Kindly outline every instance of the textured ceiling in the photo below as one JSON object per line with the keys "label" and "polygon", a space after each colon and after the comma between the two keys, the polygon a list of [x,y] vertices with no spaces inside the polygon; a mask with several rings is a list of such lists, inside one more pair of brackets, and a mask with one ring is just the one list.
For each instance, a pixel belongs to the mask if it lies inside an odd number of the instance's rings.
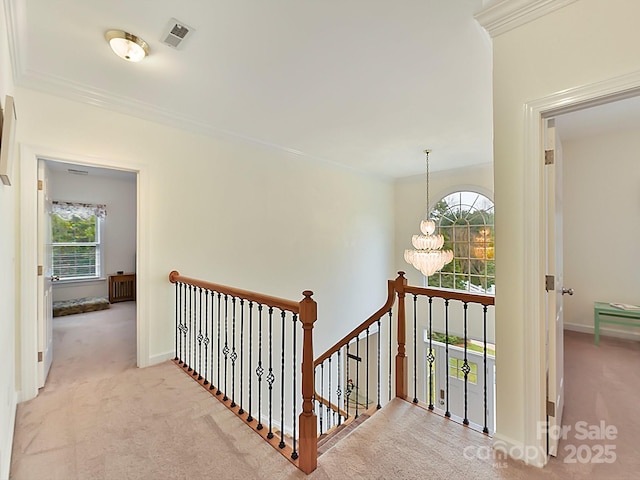
{"label": "textured ceiling", "polygon": [[[211,135],[230,136],[279,148],[300,155],[383,176],[400,177],[423,173],[423,150],[431,147],[433,171],[492,162],[491,41],[472,16],[482,7],[482,0],[348,0],[315,2],[295,0],[184,0],[91,1],[81,0],[8,0],[18,84]],[[110,29],[122,29],[138,35],[149,43],[152,54],[140,64],[125,62],[111,52],[103,34]],[[160,42],[172,16],[196,30],[178,51]]]}

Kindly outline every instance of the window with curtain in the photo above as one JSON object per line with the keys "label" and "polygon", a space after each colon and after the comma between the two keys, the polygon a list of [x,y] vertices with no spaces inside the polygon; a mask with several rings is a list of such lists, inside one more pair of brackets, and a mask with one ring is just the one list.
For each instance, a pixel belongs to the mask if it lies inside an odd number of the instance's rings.
{"label": "window with curtain", "polygon": [[451,249],[454,253],[454,259],[439,272],[428,278],[428,286],[462,290],[474,293],[495,294],[494,204],[490,199],[479,193],[468,191],[457,191],[442,198],[431,210],[431,218],[435,221],[438,233],[445,237],[444,249]]}
{"label": "window with curtain", "polygon": [[52,227],[52,252],[53,274],[59,276],[61,280],[98,279],[102,274],[102,250],[101,246],[102,222],[106,214],[106,209],[104,205],[96,205],[81,203],[53,202],[51,219]]}

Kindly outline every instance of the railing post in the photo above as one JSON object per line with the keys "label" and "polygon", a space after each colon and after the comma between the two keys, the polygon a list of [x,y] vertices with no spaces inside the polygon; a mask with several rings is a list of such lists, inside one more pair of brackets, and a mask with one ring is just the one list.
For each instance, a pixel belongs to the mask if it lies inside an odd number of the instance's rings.
{"label": "railing post", "polygon": [[406,351],[406,328],[405,305],[405,293],[404,288],[407,284],[407,280],[404,276],[404,272],[400,271],[395,281],[395,289],[398,296],[398,316],[397,337],[398,349],[396,359],[396,397],[403,398],[407,398],[408,392],[408,373]]}
{"label": "railing post", "polygon": [[300,303],[300,319],[303,328],[302,375],[302,411],[299,417],[300,436],[299,441],[299,468],[308,475],[317,468],[317,420],[313,406],[314,388],[313,325],[317,318],[317,303],[311,297],[314,293],[310,291],[303,291],[304,298]]}

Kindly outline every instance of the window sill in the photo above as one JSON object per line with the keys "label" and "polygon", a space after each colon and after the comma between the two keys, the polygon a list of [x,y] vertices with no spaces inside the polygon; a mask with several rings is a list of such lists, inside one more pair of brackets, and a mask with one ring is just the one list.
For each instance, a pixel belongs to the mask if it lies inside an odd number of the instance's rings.
{"label": "window sill", "polygon": [[77,278],[61,279],[53,282],[54,285],[67,286],[72,286],[80,284],[97,283],[106,281],[106,277],[92,277],[90,278]]}

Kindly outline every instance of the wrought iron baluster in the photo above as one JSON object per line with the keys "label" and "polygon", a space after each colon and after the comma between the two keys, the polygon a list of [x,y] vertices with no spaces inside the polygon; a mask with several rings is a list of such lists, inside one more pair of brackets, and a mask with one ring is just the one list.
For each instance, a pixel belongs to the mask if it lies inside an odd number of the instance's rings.
{"label": "wrought iron baluster", "polygon": [[484,399],[484,426],[483,431],[485,434],[489,434],[488,423],[488,411],[487,388],[487,376],[488,378],[487,362],[487,305],[483,305],[483,343],[484,383],[483,393]]}
{"label": "wrought iron baluster", "polygon": [[328,360],[328,402],[326,406],[327,420],[327,430],[331,429],[332,425],[331,406],[330,408],[331,403],[331,399],[332,391],[331,387],[332,371],[332,356],[330,356]]}
{"label": "wrought iron baluster", "polygon": [[262,360],[263,331],[262,326],[262,317],[263,305],[259,303],[258,307],[259,315],[259,340],[258,365],[256,369],[256,373],[258,381],[258,423],[256,428],[259,430],[263,430],[262,417],[262,378],[264,371]]}
{"label": "wrought iron baluster", "polygon": [[[192,343],[191,341],[192,335],[188,333],[189,343],[189,348],[186,360],[187,363],[184,365],[187,367],[187,371],[190,372],[193,370],[191,364],[192,366],[192,360],[191,356],[192,348]],[[191,332],[192,328],[192,291],[193,287],[189,284],[189,295],[188,293],[189,301],[189,328],[188,332]]]}
{"label": "wrought iron baluster", "polygon": [[359,415],[359,403],[358,394],[357,390],[359,390],[359,382],[360,360],[360,355],[359,351],[360,343],[359,334],[356,338],[356,358],[357,356],[356,365],[356,375],[355,390],[356,390],[354,398],[355,398],[355,419],[357,419]]}
{"label": "wrought iron baluster", "polygon": [[389,352],[388,357],[389,361],[388,370],[388,400],[389,402],[392,398],[392,349],[393,326],[392,323],[392,310],[390,309],[388,314],[389,318]]}
{"label": "wrought iron baluster", "polygon": [[382,409],[381,402],[381,334],[382,336],[381,327],[381,320],[382,319],[378,318],[377,323],[378,327],[377,344],[377,402],[376,409]]}
{"label": "wrought iron baluster", "polygon": [[[198,287],[199,300],[198,302],[198,322],[199,328],[197,337],[198,343],[198,356],[197,371],[198,369],[197,378],[198,380],[202,380],[202,344],[204,337],[202,334],[202,288]],[[194,372],[194,376],[197,374]]]}
{"label": "wrought iron baluster", "polygon": [[210,366],[210,382],[209,389],[212,390],[215,388],[214,385],[214,346],[213,344],[214,336],[215,308],[214,309],[215,302],[215,291],[211,291],[210,294],[211,298],[210,307],[211,331],[211,342],[212,346],[210,354],[211,365]]}
{"label": "wrought iron baluster", "polygon": [[231,403],[230,405],[232,408],[236,406],[235,397],[235,385],[236,363],[237,356],[236,347],[236,299],[235,295],[232,299],[232,348],[230,356],[232,364],[232,390]]}
{"label": "wrought iron baluster", "polygon": [[175,282],[175,300],[174,298],[175,305],[175,353],[174,360],[178,360],[179,356],[178,345],[178,339],[180,334],[179,323],[179,282]]}
{"label": "wrought iron baluster", "polygon": [[184,307],[183,298],[183,294],[184,284],[176,281],[176,285],[179,285],[179,304],[180,316],[179,331],[180,329],[179,336],[179,360],[178,364],[183,366],[184,362],[183,340],[184,332],[184,326],[183,322],[185,317],[182,314]]}
{"label": "wrought iron baluster", "polygon": [[225,303],[224,306],[224,345],[223,349],[224,363],[224,381],[223,402],[228,400],[228,360],[229,349],[228,342],[228,296],[226,293],[224,296]]}
{"label": "wrought iron baluster", "polygon": [[204,344],[204,375],[205,379],[203,383],[205,385],[209,385],[208,375],[207,377],[208,369],[208,345],[210,341],[208,335],[209,313],[209,292],[208,288],[205,292],[205,330],[203,342]]}
{"label": "wrought iron baluster", "polygon": [[464,320],[463,318],[464,326],[464,359],[462,368],[461,368],[464,374],[464,415],[463,424],[469,425],[468,412],[468,376],[470,371],[470,367],[468,362],[467,351],[467,319],[468,303],[464,302],[463,306],[464,310]]}
{"label": "wrought iron baluster", "polygon": [[445,416],[450,418],[451,414],[449,408],[449,343],[449,299],[445,299],[445,354],[446,360],[445,364],[446,394],[446,407]]}
{"label": "wrought iron baluster", "polygon": [[429,367],[429,391],[428,395],[429,401],[429,410],[434,410],[434,397],[433,399],[434,393],[434,365],[435,357],[433,352],[433,348],[432,337],[433,337],[432,326],[433,315],[432,313],[433,297],[429,297],[429,325],[428,329],[429,343],[429,352],[427,356],[427,359]]}
{"label": "wrought iron baluster", "polygon": [[[323,433],[323,418],[324,406],[321,400],[318,405],[319,409],[319,415],[320,435],[324,434]],[[324,360],[320,365],[321,374],[321,378],[320,382],[322,387],[320,388],[321,392],[320,396],[324,400],[325,396],[324,385]]]}
{"label": "wrought iron baluster", "polygon": [[349,408],[350,398],[353,388],[353,383],[349,373],[349,341],[346,345],[345,364],[345,372],[347,380],[345,391],[345,397],[346,415],[345,420],[349,418]]}
{"label": "wrought iron baluster", "polygon": [[370,330],[367,326],[366,333],[366,370],[366,385],[365,412],[369,407],[369,342]]}
{"label": "wrought iron baluster", "polygon": [[222,392],[220,388],[222,384],[221,371],[221,314],[221,299],[222,295],[221,292],[218,292],[217,300],[217,382],[217,386],[216,395],[220,395]]}
{"label": "wrought iron baluster", "polygon": [[413,293],[413,345],[414,363],[413,370],[414,390],[414,394],[413,403],[418,404],[417,391],[417,334],[417,295]]}
{"label": "wrought iron baluster", "polygon": [[292,326],[293,330],[292,332],[293,352],[292,368],[293,378],[293,401],[292,405],[293,427],[293,437],[292,441],[293,445],[293,450],[291,456],[294,460],[298,458],[297,445],[296,443],[297,439],[297,423],[296,406],[297,394],[296,371],[297,367],[296,362],[296,340],[297,318],[297,314],[293,313]]}
{"label": "wrought iron baluster", "polygon": [[275,380],[275,377],[273,373],[273,321],[273,307],[269,307],[269,365],[268,374],[266,379],[269,386],[269,430],[267,436],[268,439],[272,439],[274,436],[272,429],[272,402],[273,384]]}
{"label": "wrought iron baluster", "polygon": [[336,391],[337,401],[337,407],[338,411],[337,422],[338,426],[340,426],[342,422],[342,415],[340,412],[341,401],[342,395],[342,376],[341,353],[341,349],[338,349],[337,354],[337,387]]}
{"label": "wrought iron baluster", "polygon": [[[241,322],[241,369],[241,403],[239,413],[244,413],[242,405],[243,394],[244,376],[244,305],[244,299],[241,302],[242,311]],[[249,329],[248,336],[249,334],[248,359],[248,365],[251,365],[251,350],[252,346],[251,335],[251,309],[252,303],[250,300],[248,305],[249,311]],[[251,422],[251,375],[248,375],[248,393],[249,411],[247,420]]]}
{"label": "wrought iron baluster", "polygon": [[280,400],[281,408],[281,413],[280,417],[281,427],[280,429],[281,437],[279,445],[279,448],[283,449],[286,445],[284,441],[284,427],[285,423],[284,418],[285,389],[285,384],[284,380],[285,376],[285,320],[286,312],[281,310],[281,378],[280,382],[281,386],[281,396]]}

